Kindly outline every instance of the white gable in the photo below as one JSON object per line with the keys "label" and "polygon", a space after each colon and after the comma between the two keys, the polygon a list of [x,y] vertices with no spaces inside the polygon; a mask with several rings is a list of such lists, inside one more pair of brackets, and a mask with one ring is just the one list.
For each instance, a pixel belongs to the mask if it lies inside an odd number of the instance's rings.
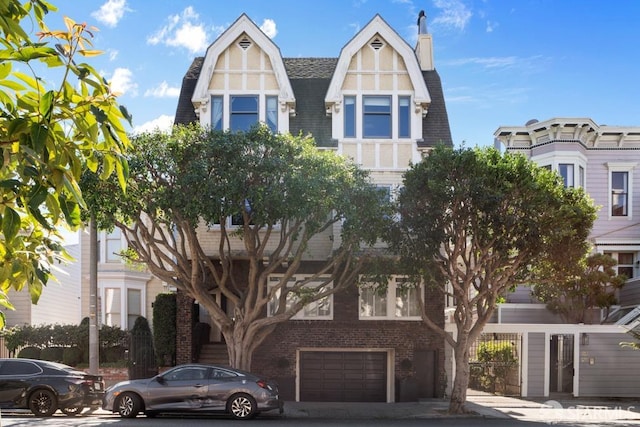
{"label": "white gable", "polygon": [[213,75],[215,66],[221,53],[241,35],[245,32],[267,54],[271,62],[280,89],[279,98],[279,103],[295,104],[295,98],[285,69],[281,54],[279,49],[271,39],[264,34],[246,14],[242,14],[229,28],[208,47],[203,64],[192,98],[192,102],[196,108],[202,103],[206,104],[209,99],[208,87]]}
{"label": "white gable", "polygon": [[340,56],[325,99],[327,107],[336,103],[340,103],[342,96],[341,89],[347,73],[351,59],[369,40],[377,34],[380,34],[403,59],[410,77],[414,90],[414,100],[417,105],[422,105],[425,109],[432,102],[418,62],[415,51],[377,14],[349,43],[342,48]]}

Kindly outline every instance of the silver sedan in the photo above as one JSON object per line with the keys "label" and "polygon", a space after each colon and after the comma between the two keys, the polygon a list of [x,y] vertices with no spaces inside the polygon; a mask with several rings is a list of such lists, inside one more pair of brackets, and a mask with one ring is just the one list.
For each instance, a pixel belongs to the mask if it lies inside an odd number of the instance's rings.
{"label": "silver sedan", "polygon": [[150,418],[160,413],[177,412],[218,412],[227,413],[237,419],[249,419],[261,412],[275,410],[283,411],[283,402],[279,395],[277,384],[263,379],[253,374],[239,370],[221,366],[198,364],[188,364],[177,366],[157,376],[147,379],[132,380],[120,382],[108,388],[103,401],[103,409],[119,413],[121,417],[132,418],[143,412]]}

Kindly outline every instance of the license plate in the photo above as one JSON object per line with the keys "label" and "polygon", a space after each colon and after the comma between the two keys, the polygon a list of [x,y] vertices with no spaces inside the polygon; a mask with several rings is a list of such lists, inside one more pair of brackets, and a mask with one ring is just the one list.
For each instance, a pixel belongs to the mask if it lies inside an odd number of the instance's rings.
{"label": "license plate", "polygon": [[98,383],[94,383],[94,389],[97,390],[102,390],[102,384]]}

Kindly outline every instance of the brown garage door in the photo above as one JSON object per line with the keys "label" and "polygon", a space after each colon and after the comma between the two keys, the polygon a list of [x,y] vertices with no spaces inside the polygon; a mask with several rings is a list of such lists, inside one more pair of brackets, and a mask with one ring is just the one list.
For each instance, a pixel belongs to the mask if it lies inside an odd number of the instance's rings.
{"label": "brown garage door", "polygon": [[387,354],[383,352],[301,352],[300,367],[300,400],[327,402],[333,401],[350,402],[385,402],[387,395]]}

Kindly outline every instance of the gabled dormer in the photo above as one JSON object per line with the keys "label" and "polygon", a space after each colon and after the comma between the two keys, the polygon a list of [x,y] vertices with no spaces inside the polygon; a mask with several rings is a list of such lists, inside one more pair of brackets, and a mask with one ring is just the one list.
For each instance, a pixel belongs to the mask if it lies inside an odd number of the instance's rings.
{"label": "gabled dormer", "polygon": [[200,124],[215,129],[247,130],[253,124],[259,121],[264,122],[275,131],[287,131],[289,127],[289,116],[295,114],[295,97],[287,75],[279,48],[260,29],[246,14],[242,14],[229,28],[208,47],[194,90],[191,100]]}
{"label": "gabled dormer", "polygon": [[334,139],[345,141],[351,138],[359,140],[395,140],[416,141],[422,139],[423,132],[423,119],[432,101],[415,51],[377,14],[367,25],[342,48],[338,62],[325,98],[326,113],[333,116],[332,131]]}

